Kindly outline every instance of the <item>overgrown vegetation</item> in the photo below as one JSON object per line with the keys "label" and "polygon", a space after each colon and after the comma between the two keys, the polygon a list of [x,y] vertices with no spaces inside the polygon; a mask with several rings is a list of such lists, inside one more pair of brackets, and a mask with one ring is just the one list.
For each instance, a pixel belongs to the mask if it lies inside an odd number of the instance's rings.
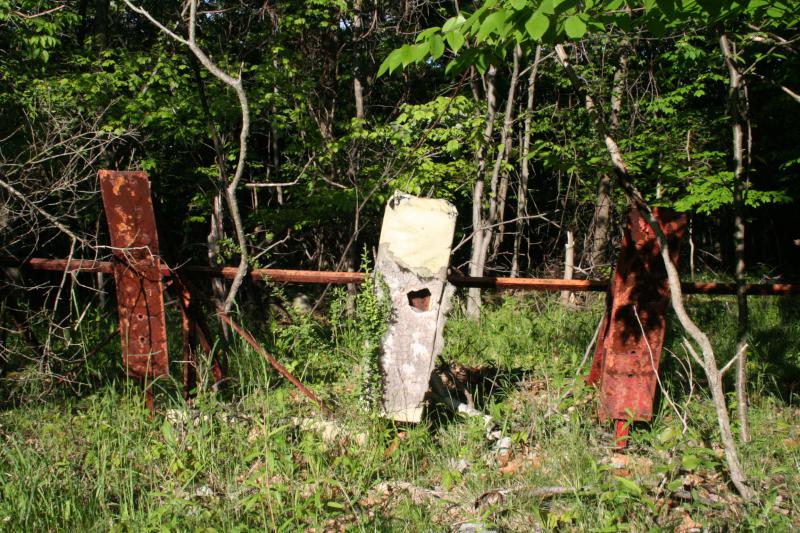
{"label": "overgrown vegetation", "polygon": [[[71,388],[62,383],[36,399],[27,396],[0,412],[0,522],[6,530],[301,530],[455,530],[467,522],[510,531],[667,529],[700,527],[787,530],[800,526],[800,431],[797,426],[800,355],[796,300],[754,299],[751,370],[753,442],[741,448],[748,477],[759,494],[758,502],[743,504],[729,485],[717,440],[715,416],[698,372],[684,356],[677,335],[668,333],[662,376],[672,399],[687,415],[688,431],[664,400],[652,424],[634,426],[630,448],[621,454],[612,449],[610,427],[596,423],[594,392],[574,377],[601,312],[601,302],[591,298],[579,308],[565,310],[554,297],[511,295],[498,300],[478,325],[456,315],[448,324],[442,366],[472,376],[462,381],[478,407],[491,414],[513,441],[513,456],[499,465],[479,419],[461,419],[434,404],[421,425],[396,427],[358,407],[363,341],[375,334],[367,321],[330,321],[339,311],[323,320],[295,315],[290,337],[275,335],[267,347],[336,408],[336,432],[312,429],[305,421],[317,419],[313,407],[246,345],[236,345],[231,356],[231,382],[221,395],[204,391],[188,406],[169,381],[157,386],[158,415],[150,416],[138,385],[124,380],[115,343],[77,370],[71,381],[92,381],[91,387]],[[735,342],[736,321],[729,311],[733,298],[694,297],[689,306],[720,346]],[[356,313],[375,313],[373,292],[362,291]],[[102,321],[82,325],[81,334],[112,325]],[[5,396],[14,377],[2,381]]]}
{"label": "overgrown vegetation", "polygon": [[[473,522],[509,530],[693,528],[797,528],[797,385],[800,378],[800,308],[795,300],[747,298],[745,281],[788,281],[800,271],[797,207],[800,4],[797,0],[459,0],[311,0],[300,2],[229,0],[0,0],[0,433],[0,525],[11,530],[68,529],[454,529]],[[494,296],[475,290],[449,323],[440,373],[461,399],[487,411],[513,439],[514,456],[497,465],[480,420],[462,420],[435,406],[420,427],[396,427],[375,416],[380,386],[377,351],[389,311],[372,276],[359,294],[338,292],[311,314],[295,310],[294,300],[310,296],[249,283],[247,268],[272,267],[355,271],[360,249],[375,250],[384,202],[397,190],[450,200],[459,210],[451,268],[472,275],[609,278],[628,206],[650,204],[686,211],[689,217],[680,266],[684,278],[734,279],[738,298],[690,298],[683,331],[671,320],[663,361],[663,398],[653,424],[635,428],[630,453],[613,455],[607,429],[594,423],[594,393],[576,376],[603,306],[590,297],[566,308],[549,297]],[[102,259],[112,255],[96,177],[104,169],[142,169],[149,173],[163,259],[169,265],[238,265],[236,282],[197,280],[197,300],[236,311],[258,339],[339,413],[334,425],[320,426],[311,407],[238,337],[229,338],[230,371],[217,394],[208,353],[199,361],[197,396],[192,406],[180,399],[177,356],[172,377],[155,383],[160,414],[151,418],[120,367],[113,288],[107,275],[36,273],[17,266],[28,257]],[[729,438],[727,468],[722,467],[714,411],[705,394],[713,389],[720,428],[730,412],[745,469],[738,493],[757,492],[746,505],[728,487],[736,448]],[[722,363],[736,353],[736,377],[715,388],[714,353]],[[181,353],[177,307],[167,301],[171,354]],[[704,376],[681,342],[686,331],[704,356]],[[747,432],[747,392],[751,392],[752,443]]]}

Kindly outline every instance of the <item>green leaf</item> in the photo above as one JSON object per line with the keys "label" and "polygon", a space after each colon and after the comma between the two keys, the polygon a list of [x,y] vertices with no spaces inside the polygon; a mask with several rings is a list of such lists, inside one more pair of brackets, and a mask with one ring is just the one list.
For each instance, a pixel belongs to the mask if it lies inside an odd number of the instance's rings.
{"label": "green leaf", "polygon": [[438,32],[439,27],[433,27],[425,29],[416,36],[415,42],[421,42],[426,39],[427,39],[432,35]]}
{"label": "green leaf", "polygon": [[565,32],[570,38],[579,39],[583,37],[586,33],[587,27],[585,22],[577,15],[572,15],[566,19],[564,26]]}
{"label": "green leaf", "polygon": [[445,35],[445,39],[451,49],[455,54],[462,47],[465,42],[465,37],[460,30],[455,30]]}
{"label": "green leaf", "polygon": [[495,33],[500,34],[500,29],[504,24],[508,14],[505,9],[501,9],[487,16],[481,25],[476,37],[479,42],[485,40],[490,34]]}
{"label": "green leaf", "polygon": [[430,41],[422,43],[413,46],[414,62],[419,63],[426,59],[429,54],[431,44]]}
{"label": "green leaf", "polygon": [[547,15],[551,15],[555,14],[555,9],[554,5],[553,0],[544,0],[538,7],[537,11]]}
{"label": "green leaf", "polygon": [[435,34],[430,38],[429,45],[431,58],[435,60],[442,56],[444,52],[445,48],[444,42],[441,35]]}
{"label": "green leaf", "polygon": [[399,50],[399,55],[403,68],[415,61],[416,57],[415,53],[416,51],[416,46],[406,44],[402,46]]}
{"label": "green leaf", "polygon": [[697,2],[701,7],[705,11],[712,16],[716,16],[720,12],[722,5],[721,0],[697,0]]}
{"label": "green leaf", "polygon": [[766,14],[768,17],[776,19],[782,18],[785,14],[785,10],[780,6],[772,5],[767,9]]}
{"label": "green leaf", "polygon": [[618,476],[613,476],[625,491],[638,496],[642,494],[642,490],[640,486],[635,482],[627,478]]}
{"label": "green leaf", "polygon": [[172,445],[176,444],[177,440],[174,430],[170,421],[165,419],[161,427],[161,431],[166,443]]}
{"label": "green leaf", "polygon": [[527,32],[535,41],[540,41],[549,27],[550,23],[549,19],[546,15],[539,11],[536,11],[526,23],[525,26]]}
{"label": "green leaf", "polygon": [[554,0],[553,4],[554,8],[557,13],[565,13],[574,8],[579,4],[579,0]]}
{"label": "green leaf", "polygon": [[513,9],[518,11],[524,9],[528,4],[527,0],[510,0],[510,4]]}
{"label": "green leaf", "polygon": [[447,20],[442,27],[442,32],[446,33],[451,31],[462,25],[466,19],[460,14],[456,17],[453,17]]}
{"label": "green leaf", "polygon": [[688,470],[692,471],[697,469],[701,465],[701,461],[696,455],[687,454],[682,457],[682,467]]}
{"label": "green leaf", "polygon": [[396,50],[393,50],[384,60],[381,64],[378,70],[377,76],[380,77],[384,75],[388,71],[392,72],[397,65],[397,58],[399,55]]}
{"label": "green leaf", "polygon": [[488,58],[485,50],[479,50],[474,59],[474,65],[475,67],[481,75],[485,74],[489,67],[489,58]]}
{"label": "green leaf", "polygon": [[648,29],[654,36],[658,37],[662,37],[665,32],[665,22],[659,17],[657,16],[647,17],[646,24]]}
{"label": "green leaf", "polygon": [[682,488],[684,484],[684,482],[682,478],[672,480],[669,484],[668,482],[667,489],[670,491],[675,491]]}
{"label": "green leaf", "polygon": [[674,19],[676,9],[675,0],[657,0],[656,2],[659,8],[664,14],[669,19]]}
{"label": "green leaf", "polygon": [[382,77],[387,71],[389,67],[389,57],[387,56],[384,60],[379,67],[377,74],[378,78]]}
{"label": "green leaf", "polygon": [[677,428],[673,426],[669,426],[660,433],[657,437],[660,443],[665,444],[673,441],[681,435]]}
{"label": "green leaf", "polygon": [[451,153],[455,152],[460,148],[460,144],[458,140],[453,139],[448,141],[446,146],[446,150]]}

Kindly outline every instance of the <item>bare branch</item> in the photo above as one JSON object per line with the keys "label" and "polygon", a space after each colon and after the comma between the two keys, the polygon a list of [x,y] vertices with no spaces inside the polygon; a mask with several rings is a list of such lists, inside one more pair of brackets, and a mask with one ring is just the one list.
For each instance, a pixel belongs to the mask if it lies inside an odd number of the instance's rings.
{"label": "bare branch", "polygon": [[236,169],[233,177],[227,186],[225,192],[226,201],[235,230],[237,243],[240,254],[240,259],[236,276],[232,282],[224,303],[223,308],[225,314],[229,312],[247,273],[249,261],[246,237],[235,192],[243,176],[246,164],[247,152],[247,142],[249,135],[250,123],[249,104],[240,73],[234,77],[220,69],[196,43],[196,26],[197,0],[189,0],[188,40],[182,37],[168,29],[156,19],[145,9],[135,5],[129,0],[124,0],[125,5],[133,11],[143,16],[163,33],[178,42],[188,47],[202,65],[213,75],[235,91],[241,110],[242,122],[239,139],[240,143],[238,159]]}
{"label": "bare branch", "polygon": [[39,206],[2,179],[0,179],[0,187],[2,187],[29,207],[45,218],[60,231],[71,238],[73,242],[78,242],[85,245],[87,243],[64,225],[55,217],[41,208]]}
{"label": "bare branch", "polygon": [[51,14],[59,11],[65,8],[67,4],[62,4],[57,6],[38,13],[29,14],[23,13],[16,10],[12,12],[19,17],[28,20],[33,19]]}
{"label": "bare branch", "polygon": [[742,357],[742,355],[746,353],[748,348],[748,344],[744,343],[737,352],[735,356],[728,361],[725,366],[721,368],[719,372],[721,376],[725,374],[731,367],[732,365]]}
{"label": "bare branch", "polygon": [[796,93],[787,87],[782,85],[780,87],[782,91],[783,91],[791,97],[798,103],[800,103],[800,94]]}

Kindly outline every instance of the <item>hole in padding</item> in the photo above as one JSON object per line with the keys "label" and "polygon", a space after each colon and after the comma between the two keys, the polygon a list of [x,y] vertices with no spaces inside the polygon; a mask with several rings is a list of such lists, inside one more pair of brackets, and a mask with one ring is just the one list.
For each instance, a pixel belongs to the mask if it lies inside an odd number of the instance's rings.
{"label": "hole in padding", "polygon": [[430,309],[431,293],[427,288],[415,291],[411,291],[407,293],[408,300],[411,307],[419,311],[427,311]]}

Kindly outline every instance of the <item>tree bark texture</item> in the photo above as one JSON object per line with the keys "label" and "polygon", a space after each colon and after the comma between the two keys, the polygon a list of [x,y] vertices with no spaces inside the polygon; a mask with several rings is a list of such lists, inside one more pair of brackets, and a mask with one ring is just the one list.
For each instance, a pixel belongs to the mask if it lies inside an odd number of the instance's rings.
{"label": "tree bark texture", "polygon": [[[612,180],[608,174],[602,174],[598,186],[596,201],[592,244],[591,261],[592,268],[596,270],[600,267],[605,266],[608,262],[607,248],[608,244],[612,204],[612,198],[611,194]],[[622,42],[618,68],[614,72],[610,106],[609,122],[612,133],[616,133],[619,129],[623,98],[628,69],[628,55],[626,43]]]}
{"label": "tree bark texture", "polygon": [[729,73],[728,106],[731,121],[733,158],[735,163],[733,190],[734,224],[735,281],[737,289],[737,306],[738,312],[736,349],[734,354],[737,358],[735,386],[737,399],[737,406],[740,429],[740,437],[743,442],[750,442],[751,438],[749,426],[746,364],[748,345],[748,307],[746,291],[745,230],[745,196],[747,184],[747,163],[749,156],[748,148],[750,143],[745,141],[745,130],[749,131],[749,127],[745,99],[743,95],[745,88],[745,81],[736,63],[737,55],[735,48],[726,34],[720,34],[720,46]]}
{"label": "tree bark texture", "polygon": [[525,236],[527,228],[527,199],[530,175],[530,167],[529,160],[531,133],[531,123],[535,97],[535,84],[541,57],[541,45],[537,45],[535,52],[533,64],[528,78],[527,97],[521,151],[521,165],[519,186],[517,195],[516,232],[514,238],[511,272],[511,277],[518,277],[520,270],[520,257],[522,240]]}
{"label": "tree bark texture", "polygon": [[507,169],[507,164],[513,143],[513,129],[516,92],[519,81],[520,64],[522,53],[521,47],[517,44],[513,53],[513,68],[506,103],[503,127],[501,133],[501,144],[502,148],[495,161],[493,172],[492,182],[497,183],[499,178],[499,184],[493,190],[492,196],[497,198],[494,216],[495,221],[490,225],[498,227],[493,233],[492,259],[496,258],[499,252],[505,232],[505,213],[509,179],[509,173]]}
{"label": "tree bark texture", "polygon": [[[484,78],[487,109],[485,125],[482,142],[477,155],[478,170],[472,196],[472,226],[473,230],[472,243],[469,271],[471,276],[482,276],[484,265],[481,259],[485,223],[483,215],[483,209],[487,151],[487,147],[492,145],[494,125],[496,114],[496,101],[494,79],[497,70],[494,66],[490,66]],[[468,292],[467,307],[467,317],[474,319],[479,318],[481,305],[481,290],[477,288],[470,288]]]}

